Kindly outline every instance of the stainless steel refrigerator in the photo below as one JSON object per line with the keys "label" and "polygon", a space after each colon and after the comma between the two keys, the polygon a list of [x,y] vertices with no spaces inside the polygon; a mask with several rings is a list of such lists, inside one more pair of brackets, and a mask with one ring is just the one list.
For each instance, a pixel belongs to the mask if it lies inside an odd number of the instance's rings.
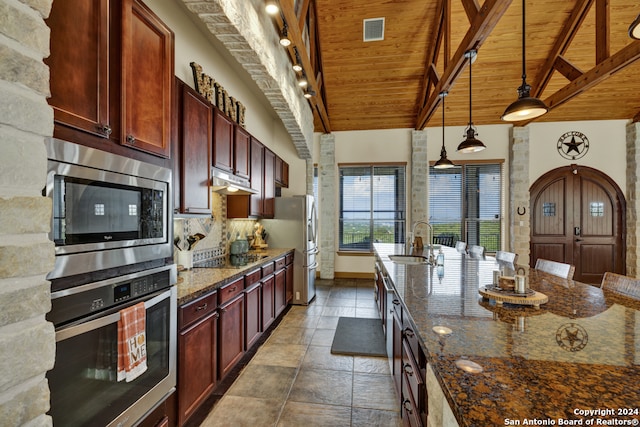
{"label": "stainless steel refrigerator", "polygon": [[317,265],[316,257],[318,253],[317,238],[317,215],[313,196],[307,195],[275,198],[275,213],[274,218],[260,221],[268,234],[267,243],[271,248],[295,248],[294,263],[293,304],[308,305],[315,296],[315,277]]}

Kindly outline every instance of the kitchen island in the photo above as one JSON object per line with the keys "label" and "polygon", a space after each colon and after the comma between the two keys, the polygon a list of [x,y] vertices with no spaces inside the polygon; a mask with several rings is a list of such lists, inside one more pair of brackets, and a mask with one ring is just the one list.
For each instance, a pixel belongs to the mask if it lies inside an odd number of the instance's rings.
{"label": "kitchen island", "polygon": [[[477,260],[458,253],[453,248],[443,247],[445,266],[395,264],[388,255],[404,253],[404,245],[375,244],[376,258],[388,283],[392,284],[406,319],[411,323],[426,358],[426,411],[430,425],[490,426],[509,425],[636,425],[640,418],[640,302],[620,296],[590,285],[563,279],[525,267],[523,271],[531,288],[548,296],[549,301],[538,308],[531,306],[501,305],[481,297],[478,289],[492,283],[494,270],[498,268],[495,259]],[[444,411],[438,396],[444,397]]]}

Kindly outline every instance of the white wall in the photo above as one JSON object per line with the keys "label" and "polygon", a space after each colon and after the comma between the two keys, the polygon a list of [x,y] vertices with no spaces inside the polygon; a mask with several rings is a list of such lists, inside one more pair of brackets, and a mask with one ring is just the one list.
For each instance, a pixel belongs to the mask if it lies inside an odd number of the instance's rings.
{"label": "white wall", "polygon": [[[627,120],[592,122],[585,121],[575,122],[534,123],[530,125],[530,185],[543,174],[555,168],[575,163],[595,168],[609,175],[620,187],[624,193],[626,186],[626,133],[625,128]],[[411,129],[395,129],[391,130],[335,132],[336,163],[391,162],[406,162],[408,167],[406,176],[410,177],[411,141]],[[510,124],[493,125],[477,126],[478,137],[488,148],[476,154],[459,154],[456,150],[459,143],[463,141],[466,127],[445,127],[445,145],[449,159],[454,162],[465,160],[504,160],[506,174],[509,170]],[[573,161],[565,159],[559,155],[556,148],[559,137],[567,131],[579,131],[586,135],[590,142],[589,152],[583,158]],[[336,272],[353,273],[371,273],[373,269],[373,259],[369,256],[343,256],[336,256]],[[428,139],[428,159],[435,161],[439,159],[442,141],[442,127],[437,127],[426,128]],[[314,162],[318,163],[320,153],[319,148],[319,140],[320,134],[316,134],[314,141]],[[508,240],[509,207],[505,206],[504,214],[505,220],[503,233]],[[337,200],[340,194],[336,194],[336,206],[340,206]],[[508,192],[508,178],[505,183]],[[336,229],[336,242],[338,237]]]}

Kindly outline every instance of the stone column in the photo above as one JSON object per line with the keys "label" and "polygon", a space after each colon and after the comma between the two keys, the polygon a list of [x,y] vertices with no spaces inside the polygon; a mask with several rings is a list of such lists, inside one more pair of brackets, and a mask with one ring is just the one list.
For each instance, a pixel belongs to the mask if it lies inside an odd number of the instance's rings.
{"label": "stone column", "polygon": [[2,150],[0,163],[0,425],[51,426],[52,420],[46,413],[49,408],[49,391],[45,373],[54,366],[55,350],[55,332],[52,324],[45,320],[45,315],[50,309],[50,283],[44,279],[54,264],[54,245],[48,238],[52,209],[50,200],[40,194],[46,182],[47,158],[44,141],[53,133],[53,112],[46,99],[49,94],[49,70],[42,59],[49,55],[49,30],[43,20],[49,15],[52,1],[0,0],[0,98],[0,143]]}
{"label": "stone column", "polygon": [[[411,177],[410,217],[407,223],[407,232],[411,231],[412,225],[416,220],[427,220],[429,216],[428,196],[429,192],[429,162],[427,156],[427,131],[412,130]],[[427,236],[425,227],[421,227],[416,233],[422,235],[425,242]]]}
{"label": "stone column", "polygon": [[331,134],[323,134],[320,138],[319,184],[319,192],[320,196],[319,226],[320,232],[319,243],[321,263],[320,268],[320,278],[325,279],[333,279],[335,274],[335,258],[336,250],[335,239],[337,224],[336,200],[338,195],[337,168],[335,157],[335,136]]}
{"label": "stone column", "polygon": [[626,234],[626,274],[636,278],[640,270],[639,249],[638,245],[640,232],[640,219],[638,214],[640,195],[640,186],[637,179],[640,175],[640,123],[629,123],[626,127],[626,150],[627,154],[626,185],[626,197],[627,201],[626,214],[627,233]]}
{"label": "stone column", "polygon": [[[511,131],[509,177],[509,225],[510,235],[509,250],[518,254],[518,264],[526,265],[530,264],[530,222],[531,214],[530,209],[529,178],[529,127],[513,127]],[[518,210],[525,213],[522,215],[518,214]]]}
{"label": "stone column", "polygon": [[314,164],[313,159],[309,158],[310,159],[306,159],[306,194],[309,195],[314,195],[313,187],[314,181]]}

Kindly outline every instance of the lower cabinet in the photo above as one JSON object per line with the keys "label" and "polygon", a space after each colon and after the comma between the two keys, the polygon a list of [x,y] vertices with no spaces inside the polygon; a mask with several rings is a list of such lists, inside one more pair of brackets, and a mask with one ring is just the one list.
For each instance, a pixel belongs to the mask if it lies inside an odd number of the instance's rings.
{"label": "lower cabinet", "polygon": [[178,341],[178,425],[182,425],[209,395],[216,385],[218,376],[217,369],[217,344],[218,316],[215,292],[180,308],[180,331]]}
{"label": "lower cabinet", "polygon": [[259,339],[262,333],[261,302],[261,291],[262,285],[259,281],[249,286],[245,289],[245,349],[250,349],[255,342]]}
{"label": "lower cabinet", "polygon": [[235,365],[238,360],[243,356],[245,347],[244,326],[245,294],[241,293],[230,301],[224,304],[219,307],[219,376],[222,380]]}
{"label": "lower cabinet", "polygon": [[271,275],[262,279],[262,319],[263,329],[265,330],[272,324],[275,319],[275,310],[274,306],[275,296],[275,284],[274,275]]}
{"label": "lower cabinet", "polygon": [[287,304],[286,299],[286,272],[283,268],[282,270],[276,271],[274,275],[274,280],[275,286],[274,292],[275,318],[285,309]]}

